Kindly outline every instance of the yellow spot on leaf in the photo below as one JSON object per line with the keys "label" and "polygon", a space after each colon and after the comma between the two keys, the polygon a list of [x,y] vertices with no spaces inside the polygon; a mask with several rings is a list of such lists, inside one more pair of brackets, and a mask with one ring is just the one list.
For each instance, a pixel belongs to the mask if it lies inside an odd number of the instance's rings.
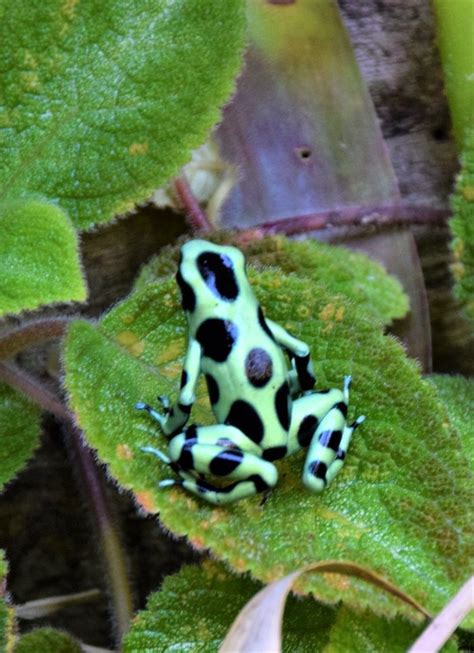
{"label": "yellow spot on leaf", "polygon": [[137,336],[133,332],[129,331],[123,331],[117,334],[116,339],[119,344],[128,350],[130,354],[136,357],[143,353],[145,347],[145,343],[139,340]]}
{"label": "yellow spot on leaf", "polygon": [[30,68],[37,68],[38,64],[37,60],[35,58],[30,51],[26,51],[24,55],[24,63],[25,67]]}
{"label": "yellow spot on leaf", "polygon": [[468,201],[474,201],[474,186],[467,186],[462,189],[462,191],[463,197]]}
{"label": "yellow spot on leaf", "polygon": [[311,312],[309,308],[307,306],[301,305],[297,308],[297,313],[299,317],[303,319],[307,319],[311,316]]}
{"label": "yellow spot on leaf", "polygon": [[78,4],[79,0],[65,0],[61,8],[61,13],[68,21],[72,21],[74,17],[77,4]]}
{"label": "yellow spot on leaf", "polygon": [[139,491],[135,492],[135,496],[136,500],[145,511],[152,513],[158,512],[152,493],[147,490],[143,491]]}
{"label": "yellow spot on leaf", "polygon": [[247,564],[245,560],[241,559],[238,559],[234,561],[233,566],[236,570],[243,573],[243,572],[247,570]]}
{"label": "yellow spot on leaf", "polygon": [[338,321],[342,321],[344,316],[345,311],[345,307],[343,305],[336,310],[335,316],[335,320]]}
{"label": "yellow spot on leaf", "polygon": [[331,303],[329,304],[328,304],[320,311],[319,316],[320,319],[325,322],[329,321],[334,315],[335,311],[335,306]]}
{"label": "yellow spot on leaf", "polygon": [[160,370],[162,374],[168,378],[174,379],[178,377],[181,371],[182,367],[182,363],[177,361],[165,366]]}
{"label": "yellow spot on leaf", "polygon": [[128,445],[124,444],[119,444],[116,448],[116,454],[119,459],[125,460],[129,460],[133,459],[134,456],[133,451]]}
{"label": "yellow spot on leaf", "polygon": [[37,72],[27,71],[20,74],[20,76],[25,90],[30,91],[35,91],[39,90],[40,86],[40,81]]}
{"label": "yellow spot on leaf", "polygon": [[128,325],[132,324],[135,320],[135,316],[131,314],[126,314],[121,317],[121,321],[125,324]]}
{"label": "yellow spot on leaf", "polygon": [[205,543],[203,538],[199,536],[196,536],[189,539],[193,547],[199,550],[201,550],[205,548]]}
{"label": "yellow spot on leaf", "polygon": [[155,360],[157,365],[165,364],[175,360],[181,356],[182,352],[182,343],[176,341],[171,344],[164,350],[159,353]]}
{"label": "yellow spot on leaf", "polygon": [[321,575],[323,576],[328,585],[342,591],[346,591],[350,588],[351,584],[350,578],[341,574],[333,574],[325,573]]}
{"label": "yellow spot on leaf", "polygon": [[129,152],[131,156],[143,155],[147,153],[149,147],[148,143],[144,142],[145,143],[132,143],[129,147]]}

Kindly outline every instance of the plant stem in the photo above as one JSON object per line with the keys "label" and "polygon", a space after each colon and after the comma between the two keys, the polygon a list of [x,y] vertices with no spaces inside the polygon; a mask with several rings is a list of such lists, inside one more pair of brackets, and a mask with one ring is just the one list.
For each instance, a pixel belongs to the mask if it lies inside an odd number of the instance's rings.
{"label": "plant stem", "polygon": [[38,381],[12,363],[0,362],[0,379],[26,396],[46,411],[50,412],[58,418],[67,422],[72,425],[74,424],[73,417],[56,395],[46,388]]}
{"label": "plant stem", "polygon": [[329,228],[335,228],[348,226],[352,227],[383,226],[391,227],[416,224],[444,224],[451,213],[446,209],[435,209],[431,207],[423,206],[399,205],[398,204],[363,207],[355,206],[330,211],[293,217],[277,221],[264,223],[250,231],[257,233],[261,231],[263,235],[282,233],[288,235]]}
{"label": "plant stem", "polygon": [[81,432],[75,424],[74,415],[67,409],[56,395],[27,373],[11,363],[0,362],[0,379],[16,389],[46,410],[67,424],[70,437],[70,443],[76,454],[88,501],[92,508],[98,528],[102,553],[104,557],[111,597],[114,608],[115,621],[119,642],[127,631],[133,612],[131,593],[128,581],[125,558],[119,539],[111,517],[103,485],[91,450],[84,444]]}
{"label": "plant stem", "polygon": [[193,231],[201,231],[208,232],[212,229],[207,216],[194,196],[188,182],[184,176],[183,176],[174,180],[174,189],[186,213],[188,220]]}
{"label": "plant stem", "polygon": [[67,317],[53,317],[40,319],[25,323],[11,329],[5,331],[0,334],[0,360],[10,358],[29,346],[33,345],[39,342],[63,336],[71,319]]}

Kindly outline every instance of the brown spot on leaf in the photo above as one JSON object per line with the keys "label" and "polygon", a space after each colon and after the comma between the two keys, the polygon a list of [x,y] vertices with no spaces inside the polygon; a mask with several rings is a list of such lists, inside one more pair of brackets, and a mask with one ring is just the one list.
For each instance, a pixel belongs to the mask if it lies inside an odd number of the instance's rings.
{"label": "brown spot on leaf", "polygon": [[149,147],[148,143],[144,142],[145,143],[132,143],[129,147],[129,154],[132,156],[143,155],[147,153],[149,148]]}
{"label": "brown spot on leaf", "polygon": [[116,448],[116,454],[119,459],[125,460],[129,460],[133,459],[134,456],[133,451],[129,445],[125,444],[119,444]]}

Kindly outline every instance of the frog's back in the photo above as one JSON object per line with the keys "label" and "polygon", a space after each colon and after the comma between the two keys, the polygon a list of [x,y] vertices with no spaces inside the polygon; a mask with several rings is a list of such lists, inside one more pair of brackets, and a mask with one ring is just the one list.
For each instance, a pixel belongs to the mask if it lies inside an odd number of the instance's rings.
{"label": "frog's back", "polygon": [[218,422],[235,425],[262,448],[285,446],[290,418],[290,404],[286,362],[282,351],[274,339],[246,276],[244,256],[238,249],[197,240],[186,244],[183,248],[177,280],[180,286],[188,319],[190,337],[198,340],[202,349],[201,369],[206,376],[212,408]]}
{"label": "frog's back", "polygon": [[[227,344],[232,339],[232,347],[226,347],[227,357],[225,361],[216,361],[209,353],[205,340],[200,340],[203,350],[201,367],[206,379],[211,403],[217,422],[234,425],[263,448],[286,445],[290,416],[290,408],[287,365],[282,350],[262,327],[256,310],[254,316],[237,316],[232,323],[232,336],[226,339]],[[263,322],[263,315],[258,308]],[[216,341],[211,341],[212,348]]]}

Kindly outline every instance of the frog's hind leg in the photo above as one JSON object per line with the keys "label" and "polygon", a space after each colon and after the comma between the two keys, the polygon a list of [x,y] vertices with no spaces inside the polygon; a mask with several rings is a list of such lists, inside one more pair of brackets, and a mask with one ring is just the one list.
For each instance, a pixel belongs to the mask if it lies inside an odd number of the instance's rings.
{"label": "frog's hind leg", "polygon": [[301,448],[309,447],[304,468],[303,481],[307,487],[316,492],[321,492],[334,478],[342,467],[354,429],[366,418],[360,417],[350,426],[346,424],[351,378],[345,376],[343,390],[333,389],[313,393],[302,397],[293,403],[293,407],[288,446],[289,455]]}
{"label": "frog's hind leg", "polygon": [[[342,394],[342,401],[336,401],[320,421],[311,441],[305,463],[303,475],[303,482],[307,487],[315,492],[322,492],[332,481],[342,468],[352,436],[356,428],[365,420],[365,416],[360,416],[350,425],[345,424],[348,406],[351,377],[347,376],[344,380],[344,386]],[[338,392],[333,390],[332,393]]]}
{"label": "frog's hind leg", "polygon": [[[277,471],[273,464],[261,458],[261,449],[237,428],[229,425],[218,425],[199,427],[192,425],[183,432],[173,437],[169,444],[168,450],[170,465],[179,475],[181,479],[166,479],[160,483],[161,488],[179,484],[190,492],[213,504],[219,505],[233,502],[267,490],[276,484],[278,476]],[[220,488],[207,480],[203,476],[212,476],[217,478],[233,480],[235,482]]]}

